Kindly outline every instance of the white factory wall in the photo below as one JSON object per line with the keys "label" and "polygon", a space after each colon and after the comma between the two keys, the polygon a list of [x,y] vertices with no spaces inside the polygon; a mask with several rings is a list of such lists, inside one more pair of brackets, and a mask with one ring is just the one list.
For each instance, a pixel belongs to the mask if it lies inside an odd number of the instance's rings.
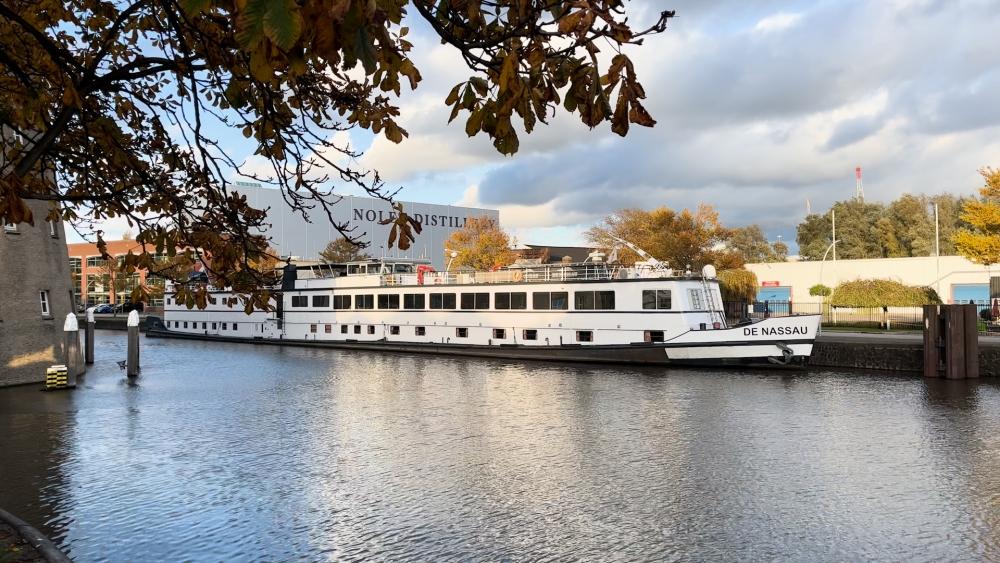
{"label": "white factory wall", "polygon": [[[989,285],[991,268],[973,263],[963,257],[955,256],[943,256],[939,258],[931,257],[897,258],[857,260],[837,260],[835,264],[830,258],[824,262],[810,261],[747,264],[746,268],[755,273],[762,286],[771,287],[789,288],[792,301],[806,302],[818,299],[809,295],[809,288],[820,283],[833,288],[839,283],[861,279],[892,279],[908,285],[928,286],[936,290],[944,302],[952,302],[955,286],[978,285]],[[1000,276],[1000,265],[997,265],[994,274]]]}

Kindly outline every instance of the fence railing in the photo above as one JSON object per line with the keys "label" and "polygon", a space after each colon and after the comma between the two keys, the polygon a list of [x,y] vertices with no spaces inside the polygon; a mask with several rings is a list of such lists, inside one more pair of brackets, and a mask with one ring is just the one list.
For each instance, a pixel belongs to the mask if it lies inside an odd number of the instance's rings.
{"label": "fence railing", "polygon": [[[839,307],[815,302],[767,301],[751,303],[735,301],[726,301],[723,306],[727,317],[731,322],[746,319],[761,319],[799,314],[821,314],[823,328],[833,328],[894,331],[923,331],[923,307]],[[1000,335],[1000,305],[994,306],[985,301],[971,303],[976,306],[977,311],[979,334],[984,335]]]}

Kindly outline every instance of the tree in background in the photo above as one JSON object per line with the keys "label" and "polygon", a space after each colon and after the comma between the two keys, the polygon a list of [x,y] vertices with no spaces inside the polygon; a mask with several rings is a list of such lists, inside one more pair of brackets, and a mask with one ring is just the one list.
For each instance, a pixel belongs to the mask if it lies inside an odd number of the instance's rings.
{"label": "tree in background", "polygon": [[[497,218],[486,215],[479,217],[467,217],[463,227],[453,232],[444,242],[445,259],[446,263],[450,261],[452,266],[473,268],[477,270],[486,270],[498,266],[505,266],[511,264],[515,259],[515,253],[510,249],[511,239],[508,233],[501,227]],[[452,260],[451,252],[459,254]]]}
{"label": "tree in background", "polygon": [[371,258],[371,255],[363,251],[360,246],[343,237],[342,237],[329,242],[323,251],[319,253],[322,258],[328,262],[335,263],[342,263],[352,261],[363,260]]}
{"label": "tree in background", "polygon": [[745,263],[786,262],[788,254],[788,248],[786,244],[779,241],[772,243],[768,241],[760,227],[756,224],[734,229],[732,235],[726,243],[726,247],[739,254]]}
{"label": "tree in background", "polygon": [[[154,268],[154,254],[192,247],[217,284],[248,295],[255,307],[267,308],[266,274],[253,267],[267,251],[265,211],[252,207],[230,178],[248,178],[279,187],[287,203],[307,219],[314,213],[351,239],[352,227],[333,218],[334,190],[350,184],[389,201],[396,192],[386,189],[378,175],[353,168],[355,150],[333,142],[338,132],[360,127],[398,143],[408,135],[395,120],[400,113],[394,102],[404,83],[414,90],[422,77],[409,56],[406,17],[419,17],[462,56],[472,76],[454,88],[444,102],[453,108],[451,120],[466,112],[465,132],[471,136],[483,131],[503,155],[518,151],[515,121],[528,133],[562,107],[592,128],[607,121],[615,133],[625,136],[631,124],[652,126],[655,122],[641,104],[646,95],[623,47],[664,31],[674,12],[664,11],[646,29],[631,29],[621,0],[554,2],[547,0],[284,0],[5,0],[0,3],[0,124],[18,139],[7,148],[0,184],[0,217],[12,224],[36,221],[24,200],[46,200],[51,204],[45,220],[63,219],[92,232],[103,256],[108,257],[102,234],[95,222],[122,217],[134,231],[140,250],[126,258],[126,268]],[[255,148],[256,163],[233,161],[222,146],[227,130],[240,132]],[[389,240],[408,245],[418,224],[398,207]],[[185,289],[177,298],[189,304],[206,302]],[[612,51],[599,61],[600,49]]]}
{"label": "tree in background", "polygon": [[[102,260],[99,264],[98,273],[101,283],[108,288],[110,300],[110,304],[114,306],[118,303],[118,295],[121,291],[125,290],[129,274],[125,273],[121,262],[117,258],[113,257],[109,259]],[[115,316],[117,313],[117,307],[113,307],[112,311]]]}
{"label": "tree in background", "polygon": [[[835,203],[831,209],[836,211],[837,238],[842,241],[836,245],[837,258],[866,258],[932,256],[935,251],[935,220],[933,214],[933,204],[938,204],[940,253],[944,256],[957,254],[951,236],[964,224],[958,213],[964,199],[948,193],[934,196],[905,194],[889,204],[861,202],[855,199]],[[805,260],[821,260],[831,243],[831,211],[824,214],[810,214],[797,228],[797,239],[800,257]]]}
{"label": "tree in background", "polygon": [[[734,231],[723,227],[711,205],[700,204],[695,212],[685,209],[678,213],[666,207],[660,207],[647,211],[637,208],[620,209],[608,216],[600,223],[588,229],[584,234],[590,246],[609,253],[611,248],[617,245],[616,238],[625,240],[641,248],[659,260],[667,262],[674,268],[682,269],[689,266],[698,271],[705,265],[711,264],[722,270],[740,268],[744,262],[739,253],[724,247],[723,243],[729,240]],[[624,264],[643,259],[636,253],[625,247],[618,249],[618,260]]]}
{"label": "tree in background", "polygon": [[737,301],[752,302],[756,300],[756,296],[759,289],[759,283],[756,274],[745,269],[740,268],[738,269],[724,270],[719,273],[720,290],[724,301]]}
{"label": "tree in background", "polygon": [[985,186],[979,190],[981,198],[968,200],[964,204],[961,219],[968,223],[969,227],[961,229],[954,235],[953,240],[956,248],[961,255],[976,263],[988,265],[1000,262],[1000,171],[988,167],[979,170],[985,181]]}

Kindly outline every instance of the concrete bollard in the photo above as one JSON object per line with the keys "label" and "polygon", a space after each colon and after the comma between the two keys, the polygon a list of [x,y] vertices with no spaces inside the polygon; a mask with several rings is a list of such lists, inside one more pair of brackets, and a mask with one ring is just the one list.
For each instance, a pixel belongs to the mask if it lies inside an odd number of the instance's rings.
{"label": "concrete bollard", "polygon": [[74,313],[68,313],[64,324],[65,346],[67,373],[67,387],[72,388],[76,387],[76,379],[81,370],[79,364],[80,355],[79,342],[79,330],[77,318]]}
{"label": "concrete bollard", "polygon": [[89,365],[94,363],[94,341],[95,321],[94,312],[95,306],[87,309],[86,325],[85,330],[85,363]]}
{"label": "concrete bollard", "polygon": [[137,376],[140,368],[139,341],[139,316],[137,311],[134,310],[129,313],[127,321],[127,358],[126,362],[127,368],[127,377],[133,377]]}

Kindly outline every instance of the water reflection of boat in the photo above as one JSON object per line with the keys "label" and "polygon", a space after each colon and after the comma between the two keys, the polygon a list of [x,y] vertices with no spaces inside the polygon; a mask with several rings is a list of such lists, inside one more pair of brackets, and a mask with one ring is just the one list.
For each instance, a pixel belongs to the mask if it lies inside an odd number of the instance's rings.
{"label": "water reflection of boat", "polygon": [[812,351],[820,316],[812,315],[787,316],[727,325],[714,268],[708,265],[700,275],[676,274],[654,259],[624,267],[604,263],[596,253],[585,263],[515,266],[488,272],[438,272],[425,260],[390,258],[303,268],[287,265],[273,311],[256,311],[247,316],[240,307],[231,308],[229,291],[209,287],[210,302],[205,310],[188,309],[167,298],[163,319],[149,317],[146,336],[187,338],[525,359],[647,364],[805,366]]}

